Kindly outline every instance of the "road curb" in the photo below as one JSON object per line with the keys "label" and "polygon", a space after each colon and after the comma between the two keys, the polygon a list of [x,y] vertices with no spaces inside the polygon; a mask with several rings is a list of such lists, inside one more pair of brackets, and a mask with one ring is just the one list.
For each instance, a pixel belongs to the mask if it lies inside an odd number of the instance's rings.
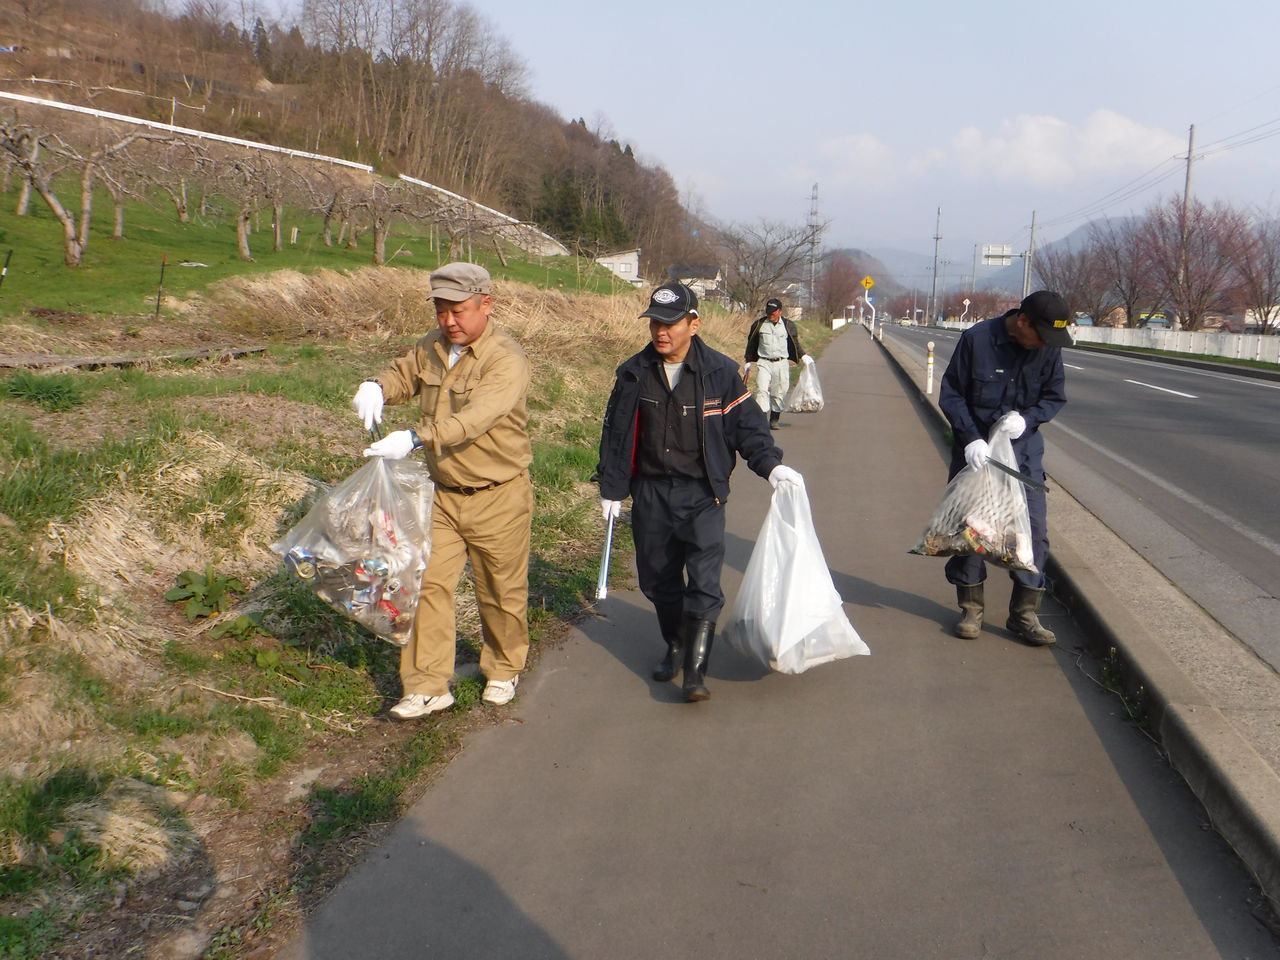
{"label": "road curb", "polygon": [[[1113,649],[1121,665],[1128,695],[1141,701],[1148,710],[1149,729],[1161,745],[1172,768],[1182,776],[1205,809],[1214,827],[1250,871],[1274,908],[1280,912],[1280,777],[1195,680],[1187,675],[1108,584],[1107,579],[1068,540],[1056,534],[1047,565],[1053,594],[1086,630],[1091,653],[1105,659]],[[921,386],[925,366],[890,342],[876,340],[944,430],[948,425],[934,394],[926,394]],[[1118,549],[1132,554],[1125,563],[1147,562],[1100,523],[1093,535],[1110,537]],[[1053,510],[1086,510],[1055,481],[1060,497],[1054,500]],[[940,382],[941,371],[935,371],[935,383]]]}

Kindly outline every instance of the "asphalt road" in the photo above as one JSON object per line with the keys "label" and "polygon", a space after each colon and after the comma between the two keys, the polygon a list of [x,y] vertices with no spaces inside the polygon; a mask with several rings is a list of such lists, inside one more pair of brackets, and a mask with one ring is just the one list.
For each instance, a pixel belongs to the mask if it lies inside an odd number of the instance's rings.
{"label": "asphalt road", "polygon": [[[1279,951],[1251,912],[1251,882],[1181,779],[1081,667],[1081,629],[1053,602],[1044,616],[1061,639],[1057,648],[1028,648],[1011,640],[997,616],[977,641],[957,641],[948,629],[958,614],[939,559],[908,554],[944,486],[945,468],[935,426],[876,345],[855,330],[833,342],[819,362],[828,407],[816,414],[786,416],[778,438],[789,463],[803,473],[827,564],[848,616],[872,651],[792,677],[771,673],[718,642],[709,674],[710,702],[686,705],[674,684],[656,684],[647,676],[660,651],[652,609],[635,590],[617,589],[558,646],[543,653],[499,723],[475,734],[427,793],[279,952],[277,960],[419,957],[531,960],[685,960],[933,960],[1033,960],[1274,958]],[[769,485],[739,466],[727,510],[726,594],[732,605],[770,499]],[[1008,577],[996,574],[986,588],[993,614],[1008,600]]]}
{"label": "asphalt road", "polygon": [[[1066,352],[1068,406],[1042,431],[1047,441],[1046,468],[1076,498],[1276,669],[1280,669],[1280,638],[1273,627],[1280,616],[1280,475],[1280,382],[1069,348]],[[885,334],[923,354],[928,340],[935,343],[936,374],[939,380],[959,336],[957,331],[891,326]]]}

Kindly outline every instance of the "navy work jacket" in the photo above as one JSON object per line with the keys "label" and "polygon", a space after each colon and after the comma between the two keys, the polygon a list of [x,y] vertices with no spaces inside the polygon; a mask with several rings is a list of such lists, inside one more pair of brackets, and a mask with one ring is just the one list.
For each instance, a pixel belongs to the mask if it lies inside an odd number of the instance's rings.
{"label": "navy work jacket", "polygon": [[952,475],[963,465],[963,448],[975,439],[987,439],[994,423],[1005,413],[1017,410],[1025,419],[1026,431],[1012,443],[1020,468],[1033,468],[1033,477],[1041,472],[1044,441],[1037,428],[1052,419],[1066,402],[1064,370],[1060,348],[1047,346],[1029,351],[1019,346],[1006,331],[1004,315],[982,321],[963,332],[940,383],[939,405],[953,428]]}
{"label": "navy work jacket", "polygon": [[[685,363],[685,376],[694,377],[699,429],[699,452],[715,497],[723,503],[729,495],[729,479],[740,453],[752,471],[765,478],[782,460],[782,451],[774,445],[766,417],[746,389],[735,361],[709,347],[694,335]],[[620,365],[604,418],[596,476],[602,499],[621,501],[630,494],[630,480],[636,472],[636,451],[641,377],[646,367],[659,365],[663,361],[651,343]]]}

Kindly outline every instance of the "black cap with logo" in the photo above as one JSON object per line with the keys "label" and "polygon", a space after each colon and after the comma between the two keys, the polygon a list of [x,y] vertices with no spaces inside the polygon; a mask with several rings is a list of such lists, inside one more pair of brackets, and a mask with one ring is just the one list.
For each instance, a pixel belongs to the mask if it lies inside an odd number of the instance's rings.
{"label": "black cap with logo", "polygon": [[689,287],[677,281],[673,281],[657,287],[651,295],[647,309],[639,317],[653,319],[668,325],[676,323],[689,314],[697,316],[697,297]]}
{"label": "black cap with logo", "polygon": [[771,315],[776,311],[779,311],[783,308],[781,302],[775,298],[771,298],[766,301],[764,310],[766,316]]}
{"label": "black cap with logo", "polygon": [[1039,290],[1023,299],[1017,310],[1028,318],[1043,341],[1049,346],[1060,347],[1070,346],[1074,343],[1069,329],[1070,311],[1063,297],[1058,293],[1047,290]]}

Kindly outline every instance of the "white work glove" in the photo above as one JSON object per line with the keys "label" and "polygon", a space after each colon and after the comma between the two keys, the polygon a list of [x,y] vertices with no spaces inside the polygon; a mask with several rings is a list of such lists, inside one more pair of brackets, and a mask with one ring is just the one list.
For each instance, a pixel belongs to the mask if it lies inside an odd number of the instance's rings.
{"label": "white work glove", "polygon": [[412,430],[400,430],[391,433],[367,447],[364,451],[365,457],[378,456],[390,459],[402,459],[414,450],[416,437]]}
{"label": "white work glove", "polygon": [[981,470],[986,464],[989,453],[989,446],[986,440],[978,439],[969,443],[964,449],[964,456],[968,466],[974,470]]}
{"label": "white work glove", "polygon": [[382,388],[376,381],[365,381],[359,387],[353,399],[353,405],[358,415],[363,422],[366,430],[372,430],[374,424],[382,422],[382,412],[384,404],[384,396]]}
{"label": "white work glove", "polygon": [[611,519],[615,519],[619,517],[621,509],[621,501],[612,500],[601,498],[601,507],[603,519],[607,522]]}
{"label": "white work glove", "polygon": [[772,487],[776,490],[780,483],[794,483],[803,489],[804,485],[804,481],[802,475],[795,470],[785,465],[780,464],[771,471],[767,478]]}
{"label": "white work glove", "polygon": [[1018,411],[1011,411],[1003,416],[996,424],[996,428],[1007,435],[1011,440],[1019,438],[1026,431],[1026,423],[1024,418]]}
{"label": "white work glove", "polygon": [[801,358],[804,365],[811,365],[815,362],[813,358],[808,354],[806,354]]}

